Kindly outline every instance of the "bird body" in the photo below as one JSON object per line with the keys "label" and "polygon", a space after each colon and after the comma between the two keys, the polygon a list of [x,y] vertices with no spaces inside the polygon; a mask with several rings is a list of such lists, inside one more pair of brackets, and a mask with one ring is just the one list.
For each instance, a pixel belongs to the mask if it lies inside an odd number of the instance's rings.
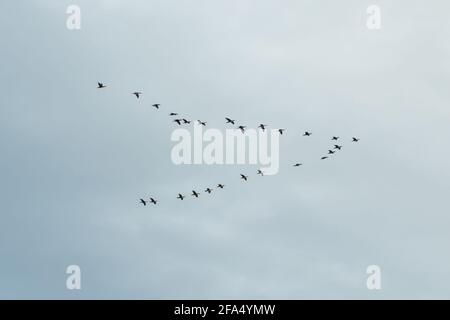
{"label": "bird body", "polygon": [[194,189],[192,192],[192,196],[196,197],[197,199],[199,195],[199,193],[197,193]]}
{"label": "bird body", "polygon": [[246,176],[242,174],[240,175],[242,180],[247,181],[248,177],[249,176]]}
{"label": "bird body", "polygon": [[136,96],[136,98],[140,99],[139,98],[141,97],[139,96],[143,94],[140,92],[133,92],[132,94]]}
{"label": "bird body", "polygon": [[97,88],[99,89],[107,87],[103,84],[104,83],[98,82],[98,83],[98,87]]}
{"label": "bird body", "polygon": [[230,123],[234,125],[235,124],[235,120],[229,119],[231,118],[226,117],[225,120],[226,118],[227,123]]}
{"label": "bird body", "polygon": [[177,200],[178,199],[182,200],[186,197],[181,194],[178,194]]}
{"label": "bird body", "polygon": [[265,130],[267,126],[268,125],[260,124],[258,127],[262,129],[262,131],[266,131]]}
{"label": "bird body", "polygon": [[159,109],[160,104],[156,103],[156,104],[151,105],[157,109]]}

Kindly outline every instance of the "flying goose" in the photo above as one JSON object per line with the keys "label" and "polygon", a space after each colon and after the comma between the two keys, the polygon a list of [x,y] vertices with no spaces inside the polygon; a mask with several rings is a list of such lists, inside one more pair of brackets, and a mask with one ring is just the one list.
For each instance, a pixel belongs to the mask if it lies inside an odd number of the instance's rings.
{"label": "flying goose", "polygon": [[243,134],[245,131],[246,126],[241,126],[243,125],[239,126],[238,125],[238,129],[240,129]]}
{"label": "flying goose", "polygon": [[191,195],[197,198],[198,198],[199,194],[200,193],[198,193],[194,190],[193,190]]}
{"label": "flying goose", "polygon": [[226,118],[226,123],[230,123],[234,125],[235,124],[235,120],[229,119],[231,118],[226,117],[225,120]]}

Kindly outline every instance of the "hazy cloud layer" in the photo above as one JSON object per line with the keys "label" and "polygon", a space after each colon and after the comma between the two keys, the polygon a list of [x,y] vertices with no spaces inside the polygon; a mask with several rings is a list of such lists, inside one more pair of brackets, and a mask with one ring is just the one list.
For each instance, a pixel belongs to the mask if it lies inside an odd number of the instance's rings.
{"label": "hazy cloud layer", "polygon": [[[449,91],[449,3],[445,1],[376,1],[382,11],[382,30],[372,32],[366,28],[366,8],[374,1],[270,1],[266,0],[190,1],[157,0],[147,1],[75,1],[82,9],[82,30],[69,32],[66,27],[66,8],[72,1],[1,1],[0,146],[1,151],[0,298],[449,298],[450,273],[448,192],[450,175],[448,163],[450,130]],[[277,176],[256,177],[256,166],[174,166],[170,159],[170,135],[175,125],[169,121],[168,112],[178,112],[190,118],[206,120],[211,127],[224,128],[225,115],[251,127],[263,123],[288,129],[281,142],[281,170]],[[221,181],[228,186],[223,191],[195,200],[176,201],[177,193],[214,186]],[[82,291],[70,291],[65,288],[65,268],[72,263],[82,268]],[[366,290],[366,266],[373,264],[381,266],[383,290],[376,292]],[[329,162],[317,161],[328,148],[331,134],[345,138],[343,150]],[[136,200],[153,195],[162,201],[157,207],[141,208]],[[241,171],[252,175],[246,184],[239,181]],[[108,89],[96,90],[96,81],[106,82]],[[136,90],[144,92],[141,101],[129,94]],[[149,107],[153,102],[163,103],[160,112]],[[315,133],[309,139],[300,136],[305,129]],[[362,138],[358,145],[347,142],[353,136]],[[304,168],[292,169],[293,162],[305,162]]]}

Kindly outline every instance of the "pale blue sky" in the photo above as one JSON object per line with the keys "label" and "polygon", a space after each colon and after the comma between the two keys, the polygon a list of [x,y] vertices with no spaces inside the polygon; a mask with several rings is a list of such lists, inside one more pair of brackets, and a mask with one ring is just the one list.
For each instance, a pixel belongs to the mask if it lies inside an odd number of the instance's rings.
{"label": "pale blue sky", "polygon": [[[242,0],[210,1],[136,0],[72,1],[50,0],[19,1],[5,0],[0,3],[1,58],[0,63],[0,171],[0,298],[209,298],[297,299],[302,298],[450,298],[449,243],[450,216],[448,207],[449,180],[450,94],[448,89],[450,65],[448,1],[334,1]],[[222,129],[225,115],[249,125],[265,124],[289,129],[281,142],[281,170],[279,175],[256,180],[255,167],[217,166],[174,166],[170,159],[172,125],[166,113],[179,112]],[[362,137],[358,146],[344,141],[344,150],[330,162],[319,162],[316,157],[328,148],[330,135]],[[177,193],[213,186],[222,181],[228,187],[222,192],[181,203],[175,199]],[[381,266],[383,290],[376,292],[366,290],[366,266],[373,264]],[[367,6],[376,2],[382,9],[382,30],[369,32],[365,23]],[[69,291],[65,287],[67,265],[76,264],[82,268],[82,291]],[[66,7],[77,3],[82,9],[82,30],[66,30]],[[136,200],[153,195],[162,201],[157,207],[141,208]],[[239,182],[240,172],[252,174],[248,184]],[[137,89],[145,93],[139,101],[129,94]],[[305,141],[299,132],[312,130],[314,135]],[[163,110],[157,112],[148,105],[160,101]],[[101,92],[95,88],[98,80],[109,86]],[[304,167],[293,171],[291,163],[306,162]]]}

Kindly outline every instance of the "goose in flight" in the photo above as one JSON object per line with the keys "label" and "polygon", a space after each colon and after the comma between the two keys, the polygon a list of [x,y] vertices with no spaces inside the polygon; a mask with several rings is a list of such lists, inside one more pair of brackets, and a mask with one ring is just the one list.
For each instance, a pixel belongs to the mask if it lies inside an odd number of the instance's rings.
{"label": "goose in flight", "polygon": [[212,189],[208,188],[204,191],[210,194],[212,191]]}
{"label": "goose in flight", "polygon": [[205,126],[206,126],[206,123],[208,122],[203,122],[199,120],[197,120],[200,125]]}
{"label": "goose in flight", "polygon": [[181,119],[176,119],[172,121],[175,122],[179,125],[181,125]]}
{"label": "goose in flight", "polygon": [[261,131],[265,131],[265,130],[267,126],[268,125],[261,124],[257,127],[260,128],[263,130]]}
{"label": "goose in flight", "polygon": [[153,104],[152,106],[157,109],[159,109],[160,105],[159,103],[155,103],[157,104]]}
{"label": "goose in flight", "polygon": [[302,135],[305,136],[310,136],[313,134],[311,132],[305,131],[306,132]]}
{"label": "goose in flight", "polygon": [[222,184],[218,184],[217,187],[221,189],[222,189],[226,186]]}
{"label": "goose in flight", "polygon": [[335,136],[334,136],[330,139],[336,141],[340,138],[339,137]]}
{"label": "goose in flight", "polygon": [[98,87],[97,88],[99,89],[107,87],[103,84],[104,83],[98,82],[98,83]]}
{"label": "goose in flight", "polygon": [[140,96],[141,95],[143,94],[140,92],[134,92],[131,94],[135,95],[139,100]]}
{"label": "goose in flight", "polygon": [[335,152],[336,151],[330,150],[328,150],[328,154],[334,154]]}
{"label": "goose in flight", "polygon": [[323,156],[322,158],[321,156],[321,160],[324,160],[328,158],[327,156]]}
{"label": "goose in flight", "polygon": [[360,139],[353,137],[352,140],[352,142],[358,142]]}
{"label": "goose in flight", "polygon": [[178,199],[182,200],[186,197],[181,194],[178,194],[177,200]]}
{"label": "goose in flight", "polygon": [[150,198],[150,202],[154,204],[155,206],[157,204],[157,200],[156,200],[152,198]]}
{"label": "goose in flight", "polygon": [[334,149],[336,149],[341,150],[342,146],[338,145],[334,145]]}
{"label": "goose in flight", "polygon": [[285,130],[286,129],[278,129],[278,131],[280,134],[281,136]]}
{"label": "goose in flight", "polygon": [[183,118],[182,120],[184,124],[189,124],[192,122],[188,120]]}
{"label": "goose in flight", "polygon": [[242,174],[240,174],[242,180],[247,181],[248,178],[249,177]]}
{"label": "goose in flight", "polygon": [[243,134],[245,131],[246,126],[241,126],[243,125],[239,126],[238,125],[238,129],[240,129]]}
{"label": "goose in flight", "polygon": [[200,193],[198,193],[194,190],[193,190],[191,195],[197,198],[198,198],[199,194]]}
{"label": "goose in flight", "polygon": [[140,203],[142,203],[145,207],[147,203],[144,199],[140,199]]}
{"label": "goose in flight", "polygon": [[168,115],[170,116],[175,116],[179,114],[177,113],[173,113],[173,112]]}
{"label": "goose in flight", "polygon": [[225,120],[226,118],[226,123],[230,123],[234,125],[235,124],[235,120],[229,119],[231,118],[226,117]]}
{"label": "goose in flight", "polygon": [[297,167],[298,167],[302,165],[301,163],[297,163],[292,166]]}
{"label": "goose in flight", "polygon": [[257,170],[257,174],[260,174],[258,175],[264,176],[264,174],[262,170]]}

